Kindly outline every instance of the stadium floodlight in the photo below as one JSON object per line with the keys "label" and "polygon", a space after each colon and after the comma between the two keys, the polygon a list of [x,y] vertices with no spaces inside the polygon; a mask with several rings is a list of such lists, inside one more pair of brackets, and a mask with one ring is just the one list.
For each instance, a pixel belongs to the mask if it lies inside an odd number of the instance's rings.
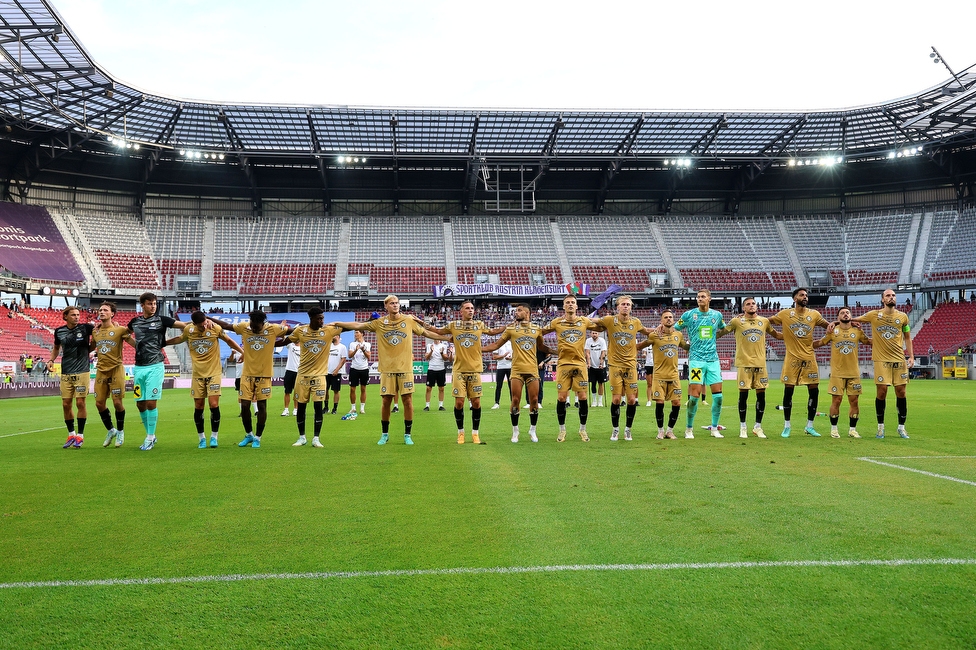
{"label": "stadium floodlight", "polygon": [[896,156],[895,152],[889,152],[887,156],[888,159],[892,159],[896,157]]}
{"label": "stadium floodlight", "polygon": [[225,158],[225,154],[221,153],[218,155],[219,160],[224,160]]}

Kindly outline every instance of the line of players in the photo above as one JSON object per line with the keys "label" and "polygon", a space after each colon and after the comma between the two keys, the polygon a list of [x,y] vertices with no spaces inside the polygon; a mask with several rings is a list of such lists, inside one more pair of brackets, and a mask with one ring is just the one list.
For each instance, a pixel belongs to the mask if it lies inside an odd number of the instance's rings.
{"label": "line of players", "polygon": [[[637,408],[637,351],[651,346],[654,358],[652,388],[659,439],[673,438],[682,400],[677,364],[679,347],[689,350],[689,392],[685,438],[693,438],[694,419],[706,385],[712,394],[710,435],[721,439],[718,423],[723,402],[721,373],[716,342],[722,335],[735,334],[739,392],[740,437],[748,437],[746,422],[748,393],[757,393],[754,435],[765,438],[762,426],[768,377],[766,369],[766,335],[785,341],[786,353],[783,368],[785,426],[781,436],[790,437],[793,392],[798,384],[808,386],[806,434],[819,437],[813,425],[819,394],[819,372],[813,348],[831,345],[831,436],[838,437],[839,405],[846,394],[850,403],[850,437],[855,437],[861,386],[857,361],[857,344],[871,344],[875,366],[877,437],[884,438],[884,409],[888,386],[895,386],[899,436],[906,438],[908,369],[915,364],[907,316],[896,309],[895,293],[889,289],[882,294],[883,308],[852,319],[849,309],[840,310],[838,322],[828,323],[817,311],[809,309],[806,289],[793,292],[794,306],[768,319],[758,315],[755,299],[744,300],[744,313],[726,324],[720,312],[710,309],[710,291],[701,289],[697,295],[698,308],[686,311],[676,322],[670,309],[662,313],[660,325],[648,330],[632,313],[631,297],[619,296],[614,314],[594,320],[578,314],[576,297],[565,297],[562,314],[544,327],[531,322],[528,304],[515,304],[513,324],[492,328],[473,318],[474,304],[463,302],[460,319],[437,328],[400,313],[398,297],[389,295],[384,302],[385,314],[369,321],[325,324],[322,308],[309,309],[309,324],[291,328],[286,324],[268,323],[262,311],[251,312],[249,321],[234,325],[196,311],[189,325],[156,314],[156,298],[151,292],[139,297],[143,313],[123,329],[112,322],[116,307],[107,301],[99,307],[99,325],[79,325],[77,308],[64,309],[65,326],[56,330],[51,362],[63,348],[62,397],[69,437],[64,447],[80,447],[83,441],[89,349],[97,349],[96,406],[108,432],[103,446],[122,445],[124,376],[121,363],[122,342],[136,347],[135,394],[147,436],[140,450],[155,446],[156,402],[162,391],[162,345],[187,342],[193,364],[192,395],[200,448],[206,448],[203,417],[204,400],[209,402],[211,417],[210,447],[218,446],[220,369],[218,340],[223,340],[244,358],[239,390],[244,438],[238,445],[259,448],[266,423],[274,347],[290,341],[301,349],[295,388],[298,446],[306,445],[306,406],[313,402],[313,446],[321,447],[320,436],[330,380],[328,364],[331,342],[344,330],[363,332],[376,333],[382,396],[380,446],[389,442],[390,413],[396,397],[404,404],[404,443],[412,446],[413,402],[412,335],[454,342],[456,355],[452,389],[459,444],[465,443],[464,402],[472,404],[472,441],[480,444],[482,354],[511,344],[511,402],[512,442],[518,442],[523,387],[528,401],[531,441],[537,442],[539,376],[537,362],[539,354],[556,354],[558,442],[565,441],[568,394],[578,398],[579,436],[585,443],[588,408],[587,330],[608,333],[609,381],[613,397],[610,409],[613,441],[619,439],[621,407],[626,396],[624,439],[630,441]],[[111,394],[118,423],[113,427],[105,403]],[[872,323],[874,339],[868,339],[855,323]],[[182,329],[182,335],[166,340],[163,334],[168,326]],[[551,351],[542,337],[555,332],[558,347]],[[243,349],[223,332],[228,328],[242,337]],[[78,432],[74,428],[72,397],[78,406]],[[812,339],[816,326],[827,330],[822,339]],[[253,427],[250,404],[256,405],[257,427]],[[484,345],[481,337],[500,335],[495,342]],[[664,402],[672,403],[665,428]],[[771,325],[782,325],[782,335]]]}

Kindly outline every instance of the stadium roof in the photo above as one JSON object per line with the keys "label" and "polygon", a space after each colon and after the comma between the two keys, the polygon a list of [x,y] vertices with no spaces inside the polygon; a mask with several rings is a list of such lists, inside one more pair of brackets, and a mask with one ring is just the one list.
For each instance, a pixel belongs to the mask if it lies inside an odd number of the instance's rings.
{"label": "stadium roof", "polygon": [[[509,195],[589,202],[598,213],[608,199],[668,202],[680,194],[723,196],[736,205],[748,192],[787,191],[796,186],[820,186],[824,192],[910,183],[971,185],[974,159],[968,153],[976,142],[976,73],[967,69],[938,86],[882,104],[829,111],[766,112],[479,110],[205,103],[160,96],[116,81],[97,66],[46,0],[13,0],[0,4],[0,116],[4,131],[0,152],[6,198],[25,200],[34,182],[130,191],[142,203],[147,193],[250,197],[258,211],[263,198],[318,198],[327,210],[334,199],[454,201],[465,212],[478,200],[492,201],[499,210]],[[863,169],[795,181],[784,170],[809,166]],[[891,158],[917,157],[913,166],[894,169]],[[756,182],[782,168],[775,181]]]}

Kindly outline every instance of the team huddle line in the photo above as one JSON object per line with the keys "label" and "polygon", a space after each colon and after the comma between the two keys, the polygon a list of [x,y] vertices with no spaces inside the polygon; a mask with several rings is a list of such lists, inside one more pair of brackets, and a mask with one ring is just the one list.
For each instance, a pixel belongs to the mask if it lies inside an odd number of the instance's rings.
{"label": "team huddle line", "polygon": [[[647,348],[658,439],[674,439],[682,398],[678,366],[678,349],[688,350],[689,386],[684,438],[694,439],[694,422],[707,385],[711,401],[710,436],[722,438],[719,422],[723,402],[721,370],[716,343],[724,335],[735,336],[740,437],[747,438],[748,394],[756,392],[754,435],[762,439],[767,386],[766,336],[785,341],[786,350],[781,379],[783,384],[784,438],[791,436],[794,388],[807,386],[807,420],[803,433],[820,438],[814,426],[819,397],[820,373],[813,349],[830,345],[831,437],[838,438],[839,409],[845,395],[849,403],[849,437],[857,438],[861,384],[857,346],[872,345],[879,439],[884,437],[884,410],[889,385],[895,389],[899,437],[906,438],[908,369],[915,364],[907,315],[897,310],[894,290],[882,293],[882,308],[854,318],[846,307],[832,324],[808,306],[808,291],[800,287],[793,292],[794,305],[769,318],[759,316],[755,299],[743,300],[743,313],[726,322],[721,312],[711,309],[708,289],[697,291],[697,307],[678,316],[666,309],[652,329],[630,314],[634,304],[630,296],[618,296],[614,313],[597,319],[581,315],[574,295],[563,299],[563,313],[544,326],[531,322],[529,304],[513,304],[514,322],[493,328],[474,318],[474,303],[462,302],[459,319],[438,328],[401,313],[397,295],[384,299],[385,313],[365,322],[324,322],[324,309],[308,309],[309,324],[269,323],[264,311],[251,311],[248,321],[233,324],[196,311],[188,324],[157,314],[157,296],[148,292],[139,297],[142,312],[124,328],[113,323],[116,307],[111,301],[100,304],[97,324],[80,324],[77,307],[64,308],[65,325],[57,328],[50,363],[62,352],[61,396],[68,436],[64,448],[83,446],[90,351],[96,350],[95,405],[107,432],[103,446],[124,444],[125,380],[122,344],[136,348],[133,392],[146,435],[141,451],[154,448],[164,372],[162,348],[186,342],[192,365],[191,394],[200,448],[219,446],[221,371],[219,340],[223,340],[244,360],[238,390],[244,437],[237,446],[259,448],[267,420],[267,401],[271,394],[274,347],[292,343],[301,351],[293,380],[298,440],[293,446],[306,445],[306,408],[313,403],[312,446],[319,447],[329,388],[336,390],[337,369],[330,366],[330,345],[344,331],[355,330],[357,340],[347,353],[353,364],[350,379],[355,417],[355,387],[360,386],[363,413],[371,347],[361,336],[367,331],[376,334],[381,401],[379,446],[389,443],[391,413],[398,398],[403,407],[404,443],[411,446],[414,408],[413,335],[453,343],[452,391],[459,444],[466,442],[464,406],[471,404],[471,441],[480,443],[483,353],[499,351],[496,357],[511,361],[510,376],[512,443],[519,442],[523,389],[529,412],[529,439],[538,443],[540,360],[556,355],[558,442],[565,442],[569,394],[578,399],[579,437],[587,443],[588,395],[591,382],[610,384],[611,441],[619,440],[621,407],[625,405],[624,440],[632,440],[638,401],[638,351]],[[204,407],[209,405],[211,437],[205,436]],[[605,350],[597,343],[599,331],[607,333]],[[242,337],[240,346],[225,333],[228,329]],[[555,333],[555,350],[542,338]],[[872,325],[873,336],[867,337],[860,324]],[[435,372],[426,397],[434,384],[445,385]],[[106,405],[110,396],[114,405],[115,423]],[[182,331],[168,340],[165,333],[171,327]],[[813,339],[816,327],[824,330],[822,338]],[[665,423],[665,403],[672,405]],[[499,337],[485,345],[485,336]]]}

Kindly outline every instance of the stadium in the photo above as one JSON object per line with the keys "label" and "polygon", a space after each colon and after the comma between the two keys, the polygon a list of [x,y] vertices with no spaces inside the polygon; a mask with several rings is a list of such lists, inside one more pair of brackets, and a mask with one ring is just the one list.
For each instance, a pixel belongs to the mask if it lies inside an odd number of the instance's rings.
{"label": "stadium", "polygon": [[[971,380],[976,331],[976,69],[954,71],[938,85],[884,103],[822,111],[632,111],[416,108],[208,103],[158,95],[122,82],[97,64],[47,0],[0,2],[0,199],[0,376],[3,544],[10,560],[0,572],[1,617],[12,647],[114,646],[559,647],[754,646],[966,647],[976,632],[967,605],[974,596],[972,407]],[[405,310],[439,328],[456,319],[466,299],[489,326],[511,323],[510,303],[527,302],[540,325],[555,315],[567,293],[579,297],[582,313],[611,314],[615,296],[630,294],[643,325],[656,326],[664,310],[689,310],[703,287],[728,320],[753,296],[766,317],[788,307],[795,288],[808,287],[811,305],[832,322],[844,306],[857,317],[877,308],[883,291],[894,288],[909,320],[916,359],[909,395],[911,440],[748,439],[655,442],[652,408],[640,408],[632,446],[608,441],[607,409],[591,409],[590,442],[555,443],[554,384],[548,384],[538,445],[508,444],[508,409],[483,416],[484,446],[456,445],[450,414],[417,413],[417,449],[377,448],[379,386],[370,385],[370,411],[353,422],[326,419],[323,450],[293,449],[294,420],[277,417],[285,355],[277,355],[266,446],[253,454],[230,443],[241,431],[225,387],[221,448],[195,454],[186,346],[166,347],[167,390],[160,402],[160,446],[149,453],[97,446],[63,453],[56,368],[30,369],[24,358],[48,361],[65,304],[77,306],[90,323],[103,299],[117,303],[119,326],[138,316],[140,294],[155,292],[162,312],[183,321],[200,309],[237,322],[259,307],[274,321],[308,322],[307,308],[325,308],[325,321],[366,320],[394,293]],[[860,346],[862,427],[873,421],[871,346]],[[735,392],[733,336],[718,342],[727,393]],[[778,378],[786,351],[781,341],[769,340],[769,377]],[[767,429],[779,425],[780,382],[771,381]],[[413,339],[417,382],[426,374],[424,337]],[[729,396],[721,421],[734,428],[736,413]],[[485,355],[485,383],[494,382],[495,360]],[[817,356],[825,380],[829,349]]]}

